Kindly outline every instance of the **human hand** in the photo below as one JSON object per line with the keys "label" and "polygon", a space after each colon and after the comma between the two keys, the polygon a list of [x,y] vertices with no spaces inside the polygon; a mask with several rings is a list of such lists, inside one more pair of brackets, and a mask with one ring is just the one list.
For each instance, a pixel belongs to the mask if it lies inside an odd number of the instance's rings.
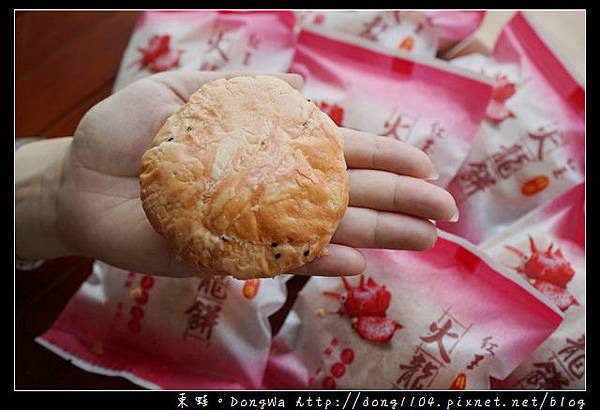
{"label": "human hand", "polygon": [[[142,208],[139,196],[139,165],[141,157],[164,122],[203,84],[214,79],[249,74],[245,73],[190,72],[179,71],[154,75],[132,84],[93,107],[80,122],[62,167],[62,178],[56,204],[56,227],[65,248],[74,253],[90,256],[122,268],[145,273],[172,276],[191,276],[199,274],[192,265],[175,257],[164,238],[151,227]],[[328,248],[328,254],[290,273],[313,275],[352,275],[361,273],[365,266],[364,257],[355,247],[423,250],[432,246],[436,238],[435,226],[429,220],[449,220],[458,213],[452,196],[444,190],[423,180],[435,173],[432,163],[422,151],[400,141],[342,128],[345,155],[350,177],[350,200],[349,207]],[[301,77],[289,74],[276,74],[299,90],[302,85]]]}

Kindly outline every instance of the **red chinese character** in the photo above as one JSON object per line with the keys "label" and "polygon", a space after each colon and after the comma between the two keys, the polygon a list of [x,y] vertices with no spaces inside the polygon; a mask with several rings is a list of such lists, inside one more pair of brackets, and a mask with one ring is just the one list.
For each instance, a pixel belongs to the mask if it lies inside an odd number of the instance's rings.
{"label": "red chinese character", "polygon": [[538,368],[531,373],[526,379],[529,384],[543,390],[556,390],[561,389],[565,386],[568,386],[569,382],[557,369],[555,364],[551,362],[547,362],[543,363],[534,363],[533,366]]}
{"label": "red chinese character", "polygon": [[440,329],[437,324],[438,323],[433,322],[430,326],[431,335],[423,337],[423,335],[419,338],[426,343],[437,343],[442,359],[447,363],[452,362],[447,352],[443,343],[443,338],[446,336],[453,338],[458,338],[458,334],[450,332],[452,326],[452,322],[449,318],[444,325]]}
{"label": "red chinese character", "polygon": [[430,155],[430,150],[433,145],[434,141],[434,140],[430,138],[428,139],[427,139],[421,147],[421,150],[427,154]]}
{"label": "red chinese character", "polygon": [[392,136],[400,140],[404,140],[398,134],[398,129],[401,128],[408,129],[410,133],[411,124],[402,123],[402,116],[399,114],[393,113],[390,119],[384,122],[384,131],[380,134],[383,136]]}
{"label": "red chinese character", "polygon": [[563,168],[559,168],[552,171],[554,177],[558,179],[561,178],[564,173],[567,172],[567,167],[565,166],[561,167]]}
{"label": "red chinese character", "polygon": [[476,192],[485,190],[487,187],[495,184],[496,180],[492,175],[487,163],[483,162],[478,163],[468,163],[469,168],[458,175],[458,179],[465,195],[470,196],[476,193]]}
{"label": "red chinese character", "polygon": [[426,380],[431,377],[434,376],[434,371],[438,370],[438,366],[431,362],[427,362],[423,368],[420,375],[414,379],[414,380],[411,386],[411,389],[422,389],[423,387],[424,386],[420,383],[420,380]]}
{"label": "red chinese character", "polygon": [[200,282],[197,288],[197,293],[202,293],[206,296],[209,296],[215,299],[224,300],[227,296],[227,288],[226,277],[217,276],[213,277],[209,276],[203,276],[200,280]]}
{"label": "red chinese character", "polygon": [[248,65],[253,52],[257,50],[260,43],[260,39],[258,37],[255,33],[252,33],[249,38],[249,40],[247,48],[248,48],[245,54],[243,61],[243,65]]}
{"label": "red chinese character", "polygon": [[484,356],[478,354],[474,354],[474,359],[468,364],[466,368],[470,370],[471,370],[475,367],[477,367],[479,362],[484,359]]}
{"label": "red chinese character", "polygon": [[210,285],[212,282],[212,277],[207,275],[206,276],[202,276],[198,285],[197,289],[197,293],[203,293],[208,296],[210,289]]}
{"label": "red chinese character", "polygon": [[529,138],[537,142],[538,144],[537,156],[539,161],[543,161],[543,156],[544,152],[543,148],[545,143],[548,139],[553,142],[556,146],[560,146],[559,134],[558,130],[547,131],[544,127],[539,127],[537,131],[528,133]]}
{"label": "red chinese character", "polygon": [[[406,365],[401,364],[399,368],[405,370],[396,381],[393,386],[396,388],[400,388],[400,384],[403,384],[403,389],[423,389],[424,385],[420,381],[426,380],[435,376],[434,372],[438,370],[438,366],[430,361],[429,362],[421,352],[412,357],[410,364]],[[412,380],[414,375],[418,376]]]}
{"label": "red chinese character", "polygon": [[428,154],[430,154],[429,150],[430,151],[434,143],[436,138],[443,138],[443,134],[444,128],[441,127],[438,122],[434,122],[431,126],[430,136],[426,140],[421,148],[421,150]]}
{"label": "red chinese character", "polygon": [[558,352],[558,356],[565,355],[561,357],[564,362],[568,362],[569,371],[571,372],[573,376],[579,379],[583,376],[585,368],[585,335],[583,335],[575,341],[569,338],[566,338],[567,346]]}
{"label": "red chinese character", "polygon": [[[414,355],[408,365],[404,364],[400,364],[400,369],[405,370],[396,381],[393,385],[398,389],[402,383],[404,389],[408,389],[412,379],[415,374],[421,370],[423,366],[427,361],[423,353],[419,353]],[[413,383],[410,388],[414,388],[413,387],[415,383]]]}
{"label": "red chinese character", "polygon": [[432,27],[434,25],[433,20],[434,18],[429,16],[425,17],[425,16],[420,15],[418,24],[414,31],[417,34],[423,30],[423,29]]}
{"label": "red chinese character", "polygon": [[443,134],[442,134],[445,130],[446,129],[442,128],[438,122],[434,122],[431,126],[431,129],[430,134],[432,138],[443,138]]}
{"label": "red chinese character", "polygon": [[386,31],[388,26],[384,23],[382,14],[378,14],[369,22],[365,24],[365,28],[359,33],[359,37],[360,36],[373,41],[376,41],[378,35]]}
{"label": "red chinese character", "polygon": [[493,336],[489,336],[482,339],[482,341],[481,348],[487,351],[492,355],[496,355],[495,354],[493,350],[499,346],[491,341],[492,337]]}
{"label": "red chinese character", "polygon": [[507,147],[500,146],[501,151],[497,153],[492,154],[491,158],[497,171],[501,178],[506,179],[519,170],[528,162],[531,160],[530,156],[523,150],[523,146],[519,144],[515,144],[507,148]]}
{"label": "red chinese character", "polygon": [[217,305],[213,305],[199,301],[196,301],[185,313],[189,315],[188,322],[188,328],[184,334],[184,338],[188,335],[188,330],[192,330],[200,334],[200,338],[209,341],[212,333],[212,329],[218,324],[219,314],[221,307]]}
{"label": "red chinese character", "polygon": [[214,278],[211,289],[211,295],[215,298],[221,300],[226,299],[227,295],[227,290],[228,286],[227,281],[227,277],[223,276],[218,276]]}
{"label": "red chinese character", "polygon": [[207,43],[208,47],[204,52],[207,55],[216,50],[218,57],[218,61],[214,62],[204,61],[200,68],[202,70],[214,71],[221,68],[230,61],[229,50],[225,48],[224,44],[223,44],[226,39],[224,35],[229,32],[235,30],[232,28],[215,27],[215,26]]}
{"label": "red chinese character", "polygon": [[228,62],[230,60],[228,54],[227,55],[228,50],[224,50],[220,47],[222,47],[222,43],[224,39],[224,34],[232,30],[230,29],[220,28],[215,28],[211,35],[211,38],[209,38],[208,43],[209,48],[206,49],[205,52],[207,54],[215,50],[217,51],[221,58],[224,62]]}
{"label": "red chinese character", "polygon": [[400,24],[401,20],[401,15],[400,11],[388,11],[386,12],[378,13],[372,20],[364,24],[364,29],[358,34],[362,37],[374,41],[378,40],[378,36],[387,31],[389,27],[394,26]]}

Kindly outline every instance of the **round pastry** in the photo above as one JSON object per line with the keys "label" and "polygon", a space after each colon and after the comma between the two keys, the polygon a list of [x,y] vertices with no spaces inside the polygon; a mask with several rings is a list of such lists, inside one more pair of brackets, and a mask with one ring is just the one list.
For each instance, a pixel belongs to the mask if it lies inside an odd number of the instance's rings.
{"label": "round pastry", "polygon": [[331,119],[286,82],[271,76],[243,76],[230,79],[220,79],[207,83],[192,95],[189,101],[167,120],[142,158],[140,180],[142,205],[153,228],[166,238],[177,254],[204,270],[232,275],[240,279],[271,277],[299,267],[323,254],[348,205],[349,185],[340,130]]}

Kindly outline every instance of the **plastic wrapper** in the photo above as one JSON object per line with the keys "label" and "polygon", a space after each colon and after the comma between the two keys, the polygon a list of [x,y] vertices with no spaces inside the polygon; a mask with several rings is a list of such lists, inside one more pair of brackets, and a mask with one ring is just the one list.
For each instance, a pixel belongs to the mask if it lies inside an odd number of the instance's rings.
{"label": "plastic wrapper", "polygon": [[504,28],[491,57],[474,54],[452,60],[453,64],[488,76],[496,82],[481,130],[465,162],[448,188],[458,202],[460,218],[457,224],[439,223],[441,228],[466,238],[475,243],[480,243],[498,234],[524,214],[583,181],[584,177],[585,121],[584,91],[529,25],[523,14],[517,13]]}
{"label": "plastic wrapper", "polygon": [[295,17],[292,11],[206,11],[172,12],[144,11],[135,27],[128,46],[123,56],[121,66],[113,89],[116,91],[134,81],[158,72],[177,69],[198,70],[247,70],[269,72],[287,72],[294,50],[294,33]]}
{"label": "plastic wrapper", "polygon": [[490,376],[504,379],[537,348],[560,324],[563,315],[553,304],[535,295],[526,281],[511,274],[464,240],[442,232],[434,248],[424,252],[409,252],[385,250],[363,250],[367,260],[367,269],[362,277],[342,278],[312,277],[300,293],[289,315],[275,338],[265,377],[265,385],[272,388],[407,389],[488,389]]}
{"label": "plastic wrapper", "polygon": [[291,71],[302,75],[306,81],[302,94],[311,99],[339,125],[401,140],[421,148],[430,155],[441,176],[435,183],[444,187],[453,177],[468,153],[491,96],[492,85],[482,76],[458,69],[443,61],[415,57],[389,52],[368,41],[338,33],[334,36],[321,30],[301,30]]}
{"label": "plastic wrapper", "polygon": [[85,370],[112,376],[120,376],[147,388],[182,389],[255,389],[261,386],[271,344],[271,332],[268,317],[282,306],[286,298],[285,275],[274,279],[237,280],[227,276],[208,276],[188,279],[155,277],[121,270],[101,262],[95,262],[92,274],[72,298],[51,328],[36,339],[40,344]]}
{"label": "plastic wrapper", "polygon": [[485,15],[485,11],[416,11],[404,10],[370,11],[366,10],[354,11],[332,11],[315,10],[311,11],[296,11],[297,19],[300,27],[321,27],[331,31],[345,33],[378,43],[391,50],[400,50],[404,52],[434,57],[440,51],[466,38],[479,27]]}
{"label": "plastic wrapper", "polygon": [[492,387],[514,389],[585,389],[585,221],[584,208],[585,186],[581,184],[564,193],[550,202],[532,211],[516,222],[500,235],[481,244],[481,248],[494,259],[530,283],[531,287],[557,306],[566,315],[563,323],[538,349],[505,380],[494,382]]}

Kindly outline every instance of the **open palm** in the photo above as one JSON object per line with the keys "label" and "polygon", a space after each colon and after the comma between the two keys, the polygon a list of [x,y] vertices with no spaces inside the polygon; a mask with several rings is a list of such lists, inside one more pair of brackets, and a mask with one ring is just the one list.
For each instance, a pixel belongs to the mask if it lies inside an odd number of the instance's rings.
{"label": "open palm", "polygon": [[[154,231],[144,213],[139,196],[139,165],[141,157],[166,119],[184,104],[192,94],[206,82],[219,78],[251,74],[177,71],[155,75],[133,83],[95,106],[85,115],[78,127],[63,166],[60,193],[58,197],[58,229],[63,240],[72,251],[99,259],[122,268],[150,274],[173,276],[191,276],[199,274],[195,267],[176,257],[163,237]],[[291,273],[322,275],[350,275],[360,273],[364,268],[364,259],[356,247],[373,247],[399,249],[427,249],[436,239],[435,226],[427,219],[450,220],[456,212],[454,200],[447,192],[422,180],[435,172],[429,159],[424,153],[409,145],[389,139],[343,128],[345,154],[350,176],[350,205],[332,240],[328,254]],[[300,90],[303,81],[299,76],[288,74],[274,74]]]}

